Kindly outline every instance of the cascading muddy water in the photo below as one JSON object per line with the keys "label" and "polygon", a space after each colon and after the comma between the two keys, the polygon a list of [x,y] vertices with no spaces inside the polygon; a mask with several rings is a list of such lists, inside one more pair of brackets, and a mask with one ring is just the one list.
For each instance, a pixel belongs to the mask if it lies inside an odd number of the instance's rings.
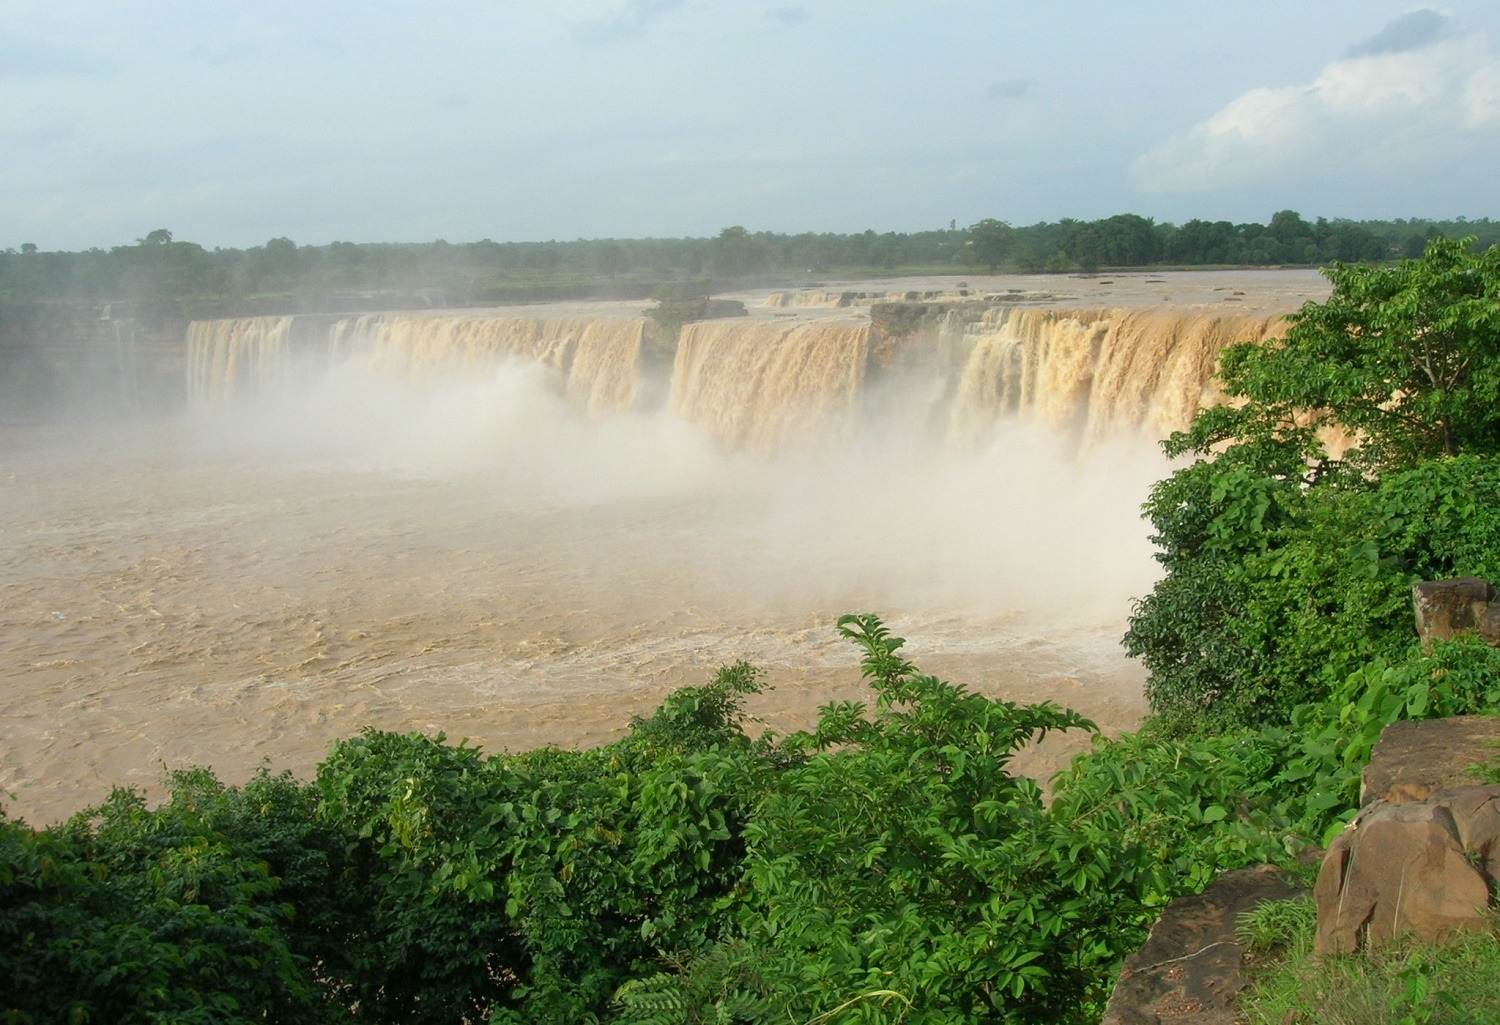
{"label": "cascading muddy water", "polygon": [[645,322],[621,319],[593,320],[584,329],[568,374],[566,393],[569,400],[592,416],[628,410],[635,407],[640,391],[640,360]]}
{"label": "cascading muddy water", "polygon": [[233,397],[237,392],[261,386],[278,374],[295,319],[289,315],[192,322],[187,332],[188,396],[195,403],[215,403]]}
{"label": "cascading muddy water", "polygon": [[989,442],[1001,421],[1016,416],[1077,436],[1084,448],[1121,435],[1140,434],[1158,438],[1187,427],[1197,409],[1218,399],[1212,381],[1220,352],[1228,345],[1244,342],[1260,343],[1282,334],[1285,323],[1281,317],[1174,316],[1140,312],[1023,310],[987,309],[979,319],[963,326],[970,353],[962,369],[948,421],[948,440],[954,445],[971,448]]}
{"label": "cascading muddy water", "polygon": [[388,315],[376,318],[361,318],[352,329],[353,336],[364,339],[372,368],[396,377],[421,377],[445,372],[486,370],[502,359],[527,359],[563,372],[572,358],[577,341],[588,323],[586,318],[543,318],[475,315]]}
{"label": "cascading muddy water", "polygon": [[1096,444],[1127,426],[1159,438],[1188,426],[1197,410],[1219,399],[1213,380],[1220,353],[1229,345],[1250,342],[1260,344],[1283,334],[1287,323],[1280,317],[1165,316],[1149,313],[1115,315],[1104,338],[1091,390],[1085,440]]}
{"label": "cascading muddy water", "polygon": [[[1188,424],[1195,410],[1216,399],[1211,377],[1225,345],[1276,337],[1285,327],[1280,317],[1183,316],[1131,311],[1077,311],[958,306],[929,328],[898,339],[906,364],[949,376],[943,415],[947,444],[962,451],[984,447],[1010,419],[1034,423],[1072,438],[1084,449],[1121,435],[1163,436]],[[197,403],[215,403],[273,383],[294,354],[311,355],[328,365],[351,359],[392,378],[418,379],[446,373],[479,374],[510,358],[539,364],[555,372],[568,401],[591,417],[637,408],[644,323],[639,317],[556,317],[450,314],[379,314],[341,318],[260,317],[194,323],[188,331],[189,393]],[[872,328],[862,321],[724,319],[687,324],[678,338],[670,387],[670,411],[725,445],[768,453],[851,430],[869,369]]]}
{"label": "cascading muddy water", "polygon": [[704,428],[721,443],[765,452],[781,449],[792,439],[837,431],[847,426],[865,375],[869,334],[868,325],[848,323],[749,322],[736,320],[701,322],[685,326],[679,339],[673,371],[671,409],[676,415]]}
{"label": "cascading muddy water", "polygon": [[[506,359],[520,359],[544,365],[560,374],[568,398],[591,416],[633,408],[639,389],[639,367],[643,322],[635,318],[564,317],[552,318],[482,314],[371,314],[344,318],[255,317],[192,323],[188,333],[189,395],[198,403],[212,403],[264,387],[277,379],[295,354],[312,358],[326,367],[345,360],[361,361],[369,370],[397,378],[421,378],[450,373],[481,374]],[[304,321],[318,328],[313,337],[294,339],[294,326]]]}

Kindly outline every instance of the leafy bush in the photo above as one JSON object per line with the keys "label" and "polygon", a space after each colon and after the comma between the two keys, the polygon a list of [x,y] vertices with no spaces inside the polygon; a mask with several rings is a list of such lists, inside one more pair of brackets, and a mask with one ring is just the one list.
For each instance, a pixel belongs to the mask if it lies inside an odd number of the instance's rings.
{"label": "leafy bush", "polygon": [[1111,740],[1101,739],[1053,782],[1058,792],[1053,811],[1063,815],[1083,815],[1099,804],[1114,803],[1124,815],[1123,839],[1141,846],[1159,868],[1162,898],[1200,890],[1222,871],[1259,863],[1274,863],[1295,871],[1305,871],[1297,856],[1311,847],[1325,846],[1359,807],[1361,774],[1380,735],[1391,722],[1500,712],[1500,651],[1471,636],[1436,644],[1430,656],[1416,651],[1394,661],[1374,660],[1347,675],[1325,699],[1295,707],[1288,726],[1243,727],[1214,734],[1169,735],[1150,721],[1144,731]]}
{"label": "leafy bush", "polygon": [[[1161,730],[1179,734],[1288,723],[1294,707],[1324,699],[1346,676],[1373,660],[1405,659],[1414,643],[1407,612],[1408,588],[1415,578],[1500,574],[1500,419],[1500,349],[1494,345],[1500,296],[1500,248],[1474,255],[1461,243],[1436,239],[1421,259],[1389,267],[1332,267],[1333,293],[1325,303],[1308,303],[1294,316],[1286,339],[1225,350],[1219,376],[1228,404],[1199,412],[1190,430],[1168,439],[1169,454],[1197,454],[1198,460],[1155,485],[1146,507],[1166,575],[1134,611],[1125,644],[1150,670],[1148,693]],[[1335,460],[1326,445],[1330,430],[1340,433],[1348,449]]]}
{"label": "leafy bush", "polygon": [[[315,914],[305,934],[293,940],[294,906],[286,899],[300,886],[310,886],[320,874],[318,830],[287,780],[263,776],[243,791],[226,790],[204,772],[175,774],[173,800],[151,812],[136,794],[117,790],[103,806],[57,829],[35,833],[16,823],[0,820],[0,960],[7,965],[7,984],[0,998],[0,1019],[15,1022],[302,1022],[339,1020],[342,1010],[318,1000],[312,952],[323,948]],[[285,889],[265,857],[284,855],[283,869],[295,884]]]}
{"label": "leafy bush", "polygon": [[751,740],[741,727],[741,699],[760,685],[750,666],[728,666],[707,686],[679,691],[619,742],[591,752],[548,750],[493,756],[437,738],[369,732],[336,745],[310,786],[263,773],[241,790],[224,786],[203,769],[172,775],[170,800],[154,810],[128,791],[60,829],[41,833],[0,821],[0,951],[29,988],[6,1008],[11,1020],[648,1022],[746,1019],[1085,1022],[1100,1009],[1115,961],[1138,940],[1168,883],[1115,801],[1049,811],[1036,784],[1006,771],[1017,748],[1055,729],[1093,728],[1072,711],[994,701],[917,672],[875,616],[844,618],[839,629],[861,647],[875,702],[828,706],[812,732]]}
{"label": "leafy bush", "polygon": [[1175,735],[1290,722],[1294,707],[1327,699],[1349,675],[1372,663],[1394,664],[1416,655],[1416,637],[1411,624],[1410,586],[1415,580],[1467,575],[1500,577],[1500,457],[1467,456],[1429,461],[1361,489],[1305,488],[1256,476],[1232,461],[1200,462],[1159,485],[1148,508],[1156,524],[1168,574],[1137,607],[1126,636],[1127,650],[1143,659],[1151,673],[1147,691],[1161,731]]}
{"label": "leafy bush", "polygon": [[[1005,771],[1016,749],[1054,729],[1093,728],[1085,719],[1049,704],[1022,706],[992,700],[920,673],[897,653],[902,645],[873,615],[842,618],[839,630],[864,650],[864,674],[875,693],[875,708],[841,703],[824,708],[815,730],[787,738],[785,748],[807,755],[781,773],[746,828],[747,852],[743,902],[737,912],[741,935],[765,957],[741,960],[746,977],[772,977],[778,1015],[804,1021],[843,1007],[841,1020],[884,1021],[914,1015],[928,1021],[1086,1022],[1101,1007],[1115,962],[1138,939],[1149,916],[1143,895],[1157,884],[1132,847],[1122,844],[1119,813],[1108,805],[1087,816],[1052,815],[1034,782]],[[876,998],[894,992],[903,1000]]]}
{"label": "leafy bush", "polygon": [[358,891],[366,920],[354,948],[359,1014],[372,1020],[441,1021],[457,1020],[576,1021],[600,1017],[618,987],[664,951],[704,947],[724,930],[714,911],[739,878],[743,823],[775,759],[769,744],[749,741],[738,723],[741,698],[759,687],[755,671],[743,664],[723,669],[712,684],[673,693],[651,719],[637,721],[628,738],[600,750],[575,752],[550,749],[486,759],[476,750],[430,738],[370,732],[337,746],[318,771],[322,818],[355,839],[356,867],[345,885]]}
{"label": "leafy bush", "polygon": [[1286,789],[1280,774],[1292,750],[1291,734],[1282,730],[1243,730],[1213,736],[1173,739],[1146,733],[1100,741],[1055,780],[1054,815],[1084,817],[1105,806],[1119,810],[1121,842],[1138,847],[1154,871],[1153,905],[1158,906],[1179,895],[1201,891],[1221,871],[1264,862],[1290,864],[1309,841],[1279,799]]}

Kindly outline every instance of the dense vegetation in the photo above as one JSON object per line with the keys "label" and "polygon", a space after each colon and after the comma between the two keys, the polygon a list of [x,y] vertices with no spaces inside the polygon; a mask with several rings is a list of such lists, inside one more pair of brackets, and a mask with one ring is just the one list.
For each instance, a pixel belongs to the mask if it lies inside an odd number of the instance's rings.
{"label": "dense vegetation", "polygon": [[621,741],[599,750],[491,756],[437,739],[370,732],[337,745],[309,785],[264,774],[243,788],[227,788],[203,770],[173,775],[171,800],[153,811],[126,791],[62,827],[36,834],[17,822],[0,822],[0,957],[13,984],[0,991],[0,1019],[14,1021],[231,1021],[518,1022],[768,1020],[1085,1022],[1097,1014],[1115,960],[1135,942],[1170,882],[1158,853],[1131,836],[1114,800],[1047,809],[1034,782],[1005,771],[1016,747],[1053,729],[1090,728],[1079,716],[1048,705],[1024,707],[990,700],[916,672],[874,616],[843,619],[840,629],[862,648],[875,706],[832,705],[810,733],[752,740],[742,730],[739,699],[759,686],[749,666],[728,667],[708,686],[680,691]]}
{"label": "dense vegetation", "polygon": [[1500,651],[1468,638],[1421,651],[1410,624],[1409,587],[1416,578],[1500,571],[1500,251],[1439,239],[1395,266],[1334,266],[1332,298],[1302,308],[1283,342],[1226,352],[1221,379],[1232,404],[1202,413],[1168,448],[1197,458],[1157,485],[1147,506],[1166,575],[1134,612],[1126,645],[1149,666],[1153,716],[1142,733],[1096,744],[1053,782],[1053,800],[1007,768],[1017,748],[1053,730],[1093,728],[1070,711],[991,700],[918,672],[875,616],[845,616],[839,629],[862,650],[873,703],[829,705],[813,730],[782,738],[747,735],[739,705],[759,684],[750,666],[730,666],[706,686],[681,690],[619,742],[597,750],[491,755],[431,738],[370,732],[337,745],[310,783],[265,774],[237,789],[198,769],[172,775],[170,800],[154,810],[128,791],[60,827],[39,832],[0,817],[0,1021],[759,1022],[1085,1023],[1097,1019],[1116,967],[1167,899],[1205,886],[1218,871],[1264,860],[1287,864],[1349,818],[1358,798],[1358,774],[1382,729],[1392,720],[1500,710]]}
{"label": "dense vegetation", "polygon": [[1153,708],[1171,729],[1286,724],[1300,703],[1323,700],[1345,677],[1378,659],[1401,662],[1415,650],[1407,588],[1416,579],[1464,575],[1500,577],[1500,403],[1500,248],[1472,255],[1460,243],[1437,239],[1422,258],[1390,267],[1354,266],[1331,269],[1334,295],[1297,313],[1285,340],[1264,346],[1240,345],[1223,354],[1220,381],[1230,404],[1200,413],[1191,430],[1168,440],[1170,453],[1196,453],[1199,459],[1157,485],[1147,506],[1167,575],[1137,609],[1126,644],[1150,668]]}
{"label": "dense vegetation", "polygon": [[208,249],[159,228],[132,244],[80,252],[48,252],[30,243],[0,252],[0,304],[134,301],[159,314],[183,315],[263,297],[343,297],[401,291],[403,301],[461,305],[600,294],[644,297],[668,282],[802,279],[828,273],[965,272],[978,270],[1063,271],[1159,265],[1321,265],[1332,261],[1381,260],[1419,255],[1430,237],[1475,235],[1483,246],[1500,240],[1500,221],[1308,221],[1293,211],[1280,211],[1267,224],[1191,221],[1179,226],[1128,214],[1092,221],[1067,220],[1017,227],[989,218],[972,226],[911,233],[784,234],[727,227],[713,238],[576,240],[523,243],[464,243],[299,245],[284,237],[247,249]]}

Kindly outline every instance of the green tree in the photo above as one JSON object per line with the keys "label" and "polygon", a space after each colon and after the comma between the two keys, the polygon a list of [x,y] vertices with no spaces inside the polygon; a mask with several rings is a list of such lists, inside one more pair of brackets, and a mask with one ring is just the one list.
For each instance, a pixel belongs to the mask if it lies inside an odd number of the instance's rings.
{"label": "green tree", "polygon": [[727,278],[736,278],[758,273],[766,269],[770,261],[770,252],[765,240],[750,233],[743,226],[732,226],[722,229],[718,236],[712,240],[710,260],[716,276]]}
{"label": "green tree", "polygon": [[252,249],[247,252],[242,274],[243,287],[251,293],[265,290],[288,291],[296,288],[300,282],[304,267],[306,251],[299,251],[295,242],[285,237],[276,237],[267,241],[264,246]]}
{"label": "green tree", "polygon": [[1240,239],[1234,225],[1227,221],[1209,222],[1195,219],[1187,222],[1169,234],[1164,245],[1164,256],[1169,261],[1188,264],[1222,264],[1236,262],[1239,255]]}
{"label": "green tree", "polygon": [[1097,238],[1102,262],[1112,266],[1137,266],[1152,263],[1160,259],[1163,249],[1162,237],[1153,221],[1133,214],[1120,214],[1089,225]]}
{"label": "green tree", "polygon": [[[1320,217],[1313,228],[1320,259],[1343,262],[1368,261],[1384,261],[1391,258],[1393,247],[1367,228],[1348,220],[1329,221]],[[1425,246],[1408,255],[1418,259],[1422,254]]]}
{"label": "green tree", "polygon": [[1292,244],[1312,236],[1313,232],[1312,226],[1296,211],[1288,209],[1276,212],[1267,226],[1269,233],[1284,244]]}
{"label": "green tree", "polygon": [[349,1020],[348,1003],[328,998],[317,982],[340,969],[338,947],[326,939],[332,875],[327,869],[343,843],[312,822],[310,801],[288,779],[263,776],[242,791],[228,790],[203,771],[173,774],[171,802],[152,812],[136,793],[117,790],[104,805],[42,834],[0,817],[0,959],[7,983],[0,987],[0,1020],[8,1022],[328,1022]]}
{"label": "green tree", "polygon": [[1068,230],[1063,249],[1082,271],[1091,273],[1097,270],[1104,263],[1106,255],[1103,236],[1097,222],[1082,222],[1063,220],[1063,224],[1067,225]]}
{"label": "green tree", "polygon": [[[1199,412],[1191,429],[1167,440],[1168,453],[1199,457],[1155,486],[1146,507],[1166,574],[1135,610],[1124,642],[1148,666],[1151,704],[1167,730],[1285,722],[1299,703],[1320,700],[1345,676],[1373,657],[1399,657],[1413,646],[1407,590],[1417,576],[1494,573],[1500,548],[1472,496],[1494,493],[1492,457],[1500,448],[1500,250],[1471,254],[1464,243],[1435,239],[1421,259],[1392,266],[1335,266],[1326,271],[1335,288],[1327,302],[1304,305],[1283,341],[1233,347],[1223,353],[1220,378],[1228,404]],[[1441,532],[1459,515],[1480,534],[1457,543]],[[1350,447],[1339,456],[1327,447],[1331,431]],[[1454,462],[1464,454],[1487,457],[1473,465]]]}
{"label": "green tree", "polygon": [[1292,327],[1283,341],[1233,346],[1222,355],[1220,379],[1226,397],[1236,404],[1203,411],[1189,433],[1168,443],[1172,451],[1205,453],[1224,443],[1278,446],[1307,463],[1316,475],[1329,464],[1318,430],[1334,426],[1355,443],[1342,459],[1361,473],[1379,473],[1443,455],[1500,451],[1500,247],[1474,255],[1465,242],[1435,237],[1420,260],[1404,260],[1394,266],[1334,265],[1325,272],[1335,288],[1325,303],[1308,303],[1290,317]]}
{"label": "green tree", "polygon": [[595,264],[598,271],[613,279],[628,269],[629,265],[629,259],[624,248],[612,240],[599,245],[594,254]]}
{"label": "green tree", "polygon": [[991,273],[995,273],[1004,263],[1008,262],[1015,247],[1015,231],[1008,222],[987,218],[969,227],[969,240],[965,248],[966,258],[972,264],[986,267]]}

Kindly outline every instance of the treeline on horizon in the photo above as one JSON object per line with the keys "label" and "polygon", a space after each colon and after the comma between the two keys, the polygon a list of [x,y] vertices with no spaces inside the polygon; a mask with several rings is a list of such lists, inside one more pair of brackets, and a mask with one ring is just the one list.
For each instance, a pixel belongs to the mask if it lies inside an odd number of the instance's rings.
{"label": "treeline on horizon", "polygon": [[1093,221],[1067,219],[1019,227],[994,219],[934,231],[788,234],[728,227],[712,238],[615,239],[533,242],[334,243],[304,246],[281,236],[255,248],[207,248],[159,228],[128,245],[77,252],[46,252],[29,242],[0,252],[0,303],[137,301],[182,313],[209,304],[278,296],[330,296],[376,292],[427,292],[433,305],[472,305],[527,297],[526,289],[556,289],[535,298],[564,298],[568,286],[593,285],[599,294],[644,298],[663,283],[710,280],[711,285],[799,281],[830,273],[1089,272],[1113,267],[1311,266],[1417,257],[1432,237],[1474,237],[1479,250],[1500,242],[1500,220],[1308,220],[1293,210],[1275,213],[1267,224],[1191,220],[1178,226],[1127,213]]}

